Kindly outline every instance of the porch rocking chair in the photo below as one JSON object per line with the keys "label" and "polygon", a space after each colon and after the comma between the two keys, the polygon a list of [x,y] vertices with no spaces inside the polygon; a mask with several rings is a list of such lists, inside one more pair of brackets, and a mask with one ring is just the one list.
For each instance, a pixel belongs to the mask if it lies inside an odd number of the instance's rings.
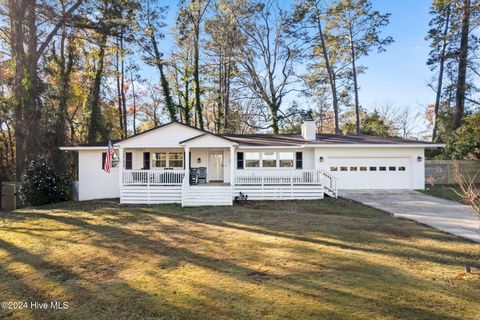
{"label": "porch rocking chair", "polygon": [[190,168],[190,183],[191,185],[195,185],[199,183],[198,172],[198,168]]}
{"label": "porch rocking chair", "polygon": [[205,167],[199,167],[198,178],[198,183],[202,183],[206,184],[207,174],[207,168]]}

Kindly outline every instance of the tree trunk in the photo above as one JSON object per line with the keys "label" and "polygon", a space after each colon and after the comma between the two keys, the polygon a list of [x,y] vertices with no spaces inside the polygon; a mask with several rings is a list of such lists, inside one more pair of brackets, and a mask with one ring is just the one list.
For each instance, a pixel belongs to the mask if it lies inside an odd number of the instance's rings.
{"label": "tree trunk", "polygon": [[102,116],[100,103],[100,99],[101,83],[103,75],[104,67],[104,59],[107,35],[102,33],[101,38],[99,45],[99,51],[98,64],[94,80],[93,85],[90,92],[89,104],[91,105],[91,113],[89,125],[88,136],[88,143],[96,143],[99,135],[105,140],[108,138],[104,129]]}
{"label": "tree trunk", "polygon": [[279,123],[278,112],[278,108],[275,104],[271,104],[270,107],[271,112],[272,116],[272,123],[271,127],[273,131],[274,134],[278,134],[279,132]]}
{"label": "tree trunk", "polygon": [[224,132],[230,132],[229,127],[229,123],[230,101],[230,88],[231,66],[231,60],[229,56],[228,61],[226,67],[224,79],[224,91],[225,89],[224,96]]}
{"label": "tree trunk", "polygon": [[26,65],[24,48],[23,17],[24,13],[22,9],[23,5],[23,1],[9,0],[9,14],[11,38],[11,46],[12,60],[15,64],[14,78],[13,83],[14,124],[15,130],[14,129],[16,148],[16,165],[16,180],[19,180],[23,171],[25,162],[25,140],[23,116],[23,100],[24,92],[22,84],[22,80],[25,73],[24,69]]}
{"label": "tree trunk", "polygon": [[327,72],[329,80],[329,83],[332,95],[334,113],[335,125],[335,134],[340,134],[339,123],[339,111],[337,93],[335,77],[330,62],[329,56],[326,45],[320,18],[318,14],[317,21],[317,26],[319,34],[321,44]]}
{"label": "tree trunk", "polygon": [[195,25],[194,48],[194,72],[195,96],[195,109],[197,126],[202,130],[204,129],[203,116],[201,103],[200,96],[200,92],[199,69],[199,40],[200,34],[199,36],[200,29],[199,25]]}
{"label": "tree trunk", "polygon": [[[59,81],[58,85],[60,89],[59,96],[59,100],[54,127],[55,127],[54,149],[54,162],[55,166],[59,171],[64,172],[66,171],[66,157],[65,152],[59,150],[59,147],[68,145],[67,128],[67,106],[70,87],[70,76],[73,70],[74,64],[74,50],[71,38],[67,38],[65,29],[61,37],[59,68],[60,72]],[[68,41],[67,47],[64,41]]]}
{"label": "tree trunk", "polygon": [[359,98],[358,89],[357,75],[356,62],[356,55],[354,46],[352,28],[351,23],[349,26],[350,45],[351,57],[352,69],[352,73],[354,88],[355,104],[356,126],[356,134],[359,135],[361,134],[361,128],[360,130],[361,125],[360,112]]}
{"label": "tree trunk", "polygon": [[117,36],[116,51],[116,75],[117,93],[118,115],[119,126],[120,132],[122,138],[125,138],[124,134],[123,125],[123,116],[122,105],[123,107],[122,101],[122,97],[121,90],[122,92],[120,77],[120,48],[119,39]]}
{"label": "tree trunk", "polygon": [[462,25],[461,30],[460,49],[459,54],[458,75],[456,87],[456,100],[455,115],[454,130],[461,126],[464,114],[465,101],[466,91],[466,80],[468,52],[469,38],[470,10],[470,0],[463,0]]}
{"label": "tree trunk", "polygon": [[136,127],[136,114],[137,112],[136,101],[135,86],[133,74],[132,70],[130,70],[131,74],[132,95],[133,101],[133,134],[135,135],[137,134]]}
{"label": "tree trunk", "polygon": [[169,115],[171,121],[177,121],[177,115],[176,109],[171,96],[169,83],[164,73],[162,57],[156,41],[155,35],[151,34],[150,38],[154,52],[156,61],[156,64],[160,74],[160,85],[161,85],[166,105]]}
{"label": "tree trunk", "polygon": [[128,134],[127,131],[127,109],[126,105],[125,84],[125,79],[124,58],[124,53],[123,38],[123,34],[121,34],[120,37],[120,47],[121,53],[120,51],[121,63],[121,91],[122,101],[123,123],[123,136],[126,138]]}
{"label": "tree trunk", "polygon": [[435,142],[437,134],[438,124],[438,118],[437,120],[439,110],[443,83],[444,68],[445,58],[447,43],[447,36],[449,28],[450,15],[451,9],[451,5],[452,4],[448,3],[447,14],[445,22],[445,29],[444,27],[442,46],[440,57],[440,61],[438,81],[435,104],[434,109],[433,121],[432,142]]}

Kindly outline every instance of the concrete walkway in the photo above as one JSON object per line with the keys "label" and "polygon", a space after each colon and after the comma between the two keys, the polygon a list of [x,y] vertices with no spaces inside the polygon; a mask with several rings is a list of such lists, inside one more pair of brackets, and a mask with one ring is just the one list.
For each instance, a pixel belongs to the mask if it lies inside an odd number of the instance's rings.
{"label": "concrete walkway", "polygon": [[340,197],[348,198],[393,214],[396,216],[411,219],[449,233],[463,237],[480,243],[480,235],[479,233],[480,221],[476,216],[472,208],[457,202],[430,196],[424,194],[416,191],[406,190],[393,191],[377,190],[343,190],[339,192]]}

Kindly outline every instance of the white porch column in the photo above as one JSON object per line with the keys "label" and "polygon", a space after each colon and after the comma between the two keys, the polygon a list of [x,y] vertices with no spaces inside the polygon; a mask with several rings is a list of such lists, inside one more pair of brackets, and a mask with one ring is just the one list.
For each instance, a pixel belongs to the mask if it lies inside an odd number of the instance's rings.
{"label": "white porch column", "polygon": [[236,147],[232,146],[230,148],[230,162],[231,160],[230,169],[230,181],[232,188],[235,184],[235,148]]}
{"label": "white porch column", "polygon": [[185,166],[185,171],[186,185],[188,186],[190,183],[190,148],[186,146],[184,149],[185,151],[185,160],[184,158]]}
{"label": "white porch column", "polygon": [[118,151],[119,161],[119,171],[118,169],[119,175],[119,193],[120,203],[122,203],[121,192],[122,192],[123,182],[123,170],[124,164],[123,160],[124,158],[123,156],[124,152],[124,148],[122,147],[120,147]]}

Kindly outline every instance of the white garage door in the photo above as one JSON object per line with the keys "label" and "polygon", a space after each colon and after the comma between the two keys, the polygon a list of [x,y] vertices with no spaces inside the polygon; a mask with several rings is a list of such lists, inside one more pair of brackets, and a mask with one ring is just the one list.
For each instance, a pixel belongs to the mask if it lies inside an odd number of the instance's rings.
{"label": "white garage door", "polygon": [[329,166],[329,171],[338,178],[337,185],[338,189],[410,189],[412,185],[411,174],[410,158],[329,158],[328,162]]}

